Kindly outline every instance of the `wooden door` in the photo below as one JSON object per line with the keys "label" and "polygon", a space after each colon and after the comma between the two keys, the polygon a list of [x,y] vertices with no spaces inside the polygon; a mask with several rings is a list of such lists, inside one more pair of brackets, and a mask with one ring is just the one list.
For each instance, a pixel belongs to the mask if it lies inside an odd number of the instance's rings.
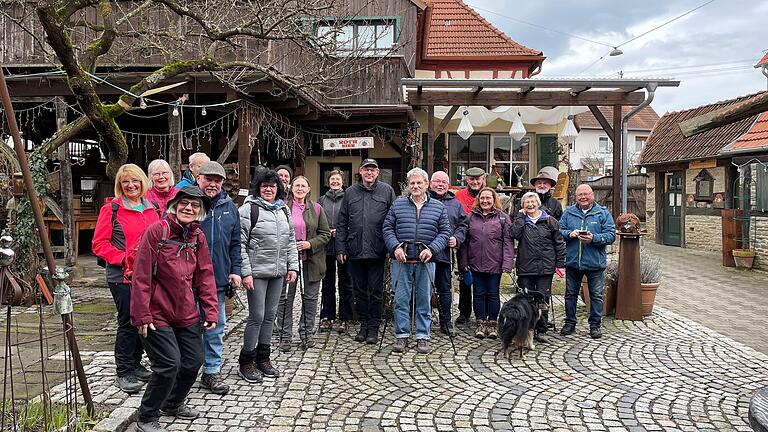
{"label": "wooden door", "polygon": [[665,178],[662,209],[663,215],[663,223],[662,242],[667,245],[678,246],[682,246],[682,215],[683,191],[682,172],[676,171],[677,172],[666,173]]}
{"label": "wooden door", "polygon": [[724,209],[722,212],[722,224],[723,266],[730,267],[735,267],[735,262],[731,251],[740,247],[742,232],[742,210],[738,209]]}

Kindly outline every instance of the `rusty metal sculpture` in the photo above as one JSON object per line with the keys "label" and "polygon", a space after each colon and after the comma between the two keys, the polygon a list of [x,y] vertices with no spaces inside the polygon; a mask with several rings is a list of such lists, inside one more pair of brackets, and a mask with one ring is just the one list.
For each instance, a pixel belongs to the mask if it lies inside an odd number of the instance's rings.
{"label": "rusty metal sculpture", "polygon": [[640,232],[640,220],[635,214],[631,213],[625,213],[616,218],[616,225],[620,233],[627,234],[636,234]]}

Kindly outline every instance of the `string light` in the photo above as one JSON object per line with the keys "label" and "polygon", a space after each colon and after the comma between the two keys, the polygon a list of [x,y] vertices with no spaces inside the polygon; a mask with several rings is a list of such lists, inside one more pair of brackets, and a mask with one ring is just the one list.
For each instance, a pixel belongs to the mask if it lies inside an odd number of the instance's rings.
{"label": "string light", "polygon": [[179,106],[180,102],[177,101],[172,112],[172,114],[174,117],[178,117],[179,115]]}
{"label": "string light", "polygon": [[203,107],[201,111],[201,115],[206,117],[207,113],[206,107]]}
{"label": "string light", "polygon": [[142,98],[144,97],[140,98],[140,103],[139,105],[141,109],[145,109],[147,108],[147,104],[144,98]]}

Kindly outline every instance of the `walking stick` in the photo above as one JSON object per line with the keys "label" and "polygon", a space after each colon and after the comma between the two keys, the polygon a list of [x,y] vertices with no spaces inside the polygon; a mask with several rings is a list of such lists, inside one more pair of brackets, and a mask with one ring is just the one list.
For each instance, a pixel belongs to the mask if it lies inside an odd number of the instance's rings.
{"label": "walking stick", "polygon": [[300,253],[299,258],[299,275],[298,286],[300,294],[302,309],[301,313],[302,317],[300,328],[303,328],[304,333],[303,342],[305,349],[308,348],[308,329],[306,323],[306,312],[305,305],[306,301],[305,296],[305,289],[303,275],[303,261]]}
{"label": "walking stick", "polygon": [[280,322],[279,334],[278,355],[281,351],[282,342],[283,338],[284,331],[283,333],[282,327],[286,317],[287,305],[288,301],[289,283],[287,282],[283,285],[284,291],[283,295],[285,300],[284,299],[282,318]]}
{"label": "walking stick", "polygon": [[[436,291],[436,287],[433,276],[432,275],[429,271],[427,267],[427,263],[423,263],[424,266],[429,278],[431,286],[433,291]],[[450,331],[448,331],[448,334],[451,345],[455,355],[457,355],[457,351],[455,345],[453,333]]]}
{"label": "walking stick", "polygon": [[[391,299],[390,303],[394,309],[394,291],[396,290],[400,275],[402,271],[402,265],[398,270],[394,283],[390,281],[390,287]],[[380,339],[379,347],[378,348],[377,353],[381,351],[381,350],[386,332],[388,320],[388,314],[383,311],[384,315],[384,327]],[[392,288],[394,285],[394,289]],[[394,310],[393,314],[394,316]]]}

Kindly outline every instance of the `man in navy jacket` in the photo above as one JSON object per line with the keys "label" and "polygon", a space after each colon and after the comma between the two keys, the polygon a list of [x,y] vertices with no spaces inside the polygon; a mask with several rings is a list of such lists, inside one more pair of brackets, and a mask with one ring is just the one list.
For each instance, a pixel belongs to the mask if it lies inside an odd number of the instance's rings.
{"label": "man in navy jacket", "polygon": [[392,263],[392,279],[394,286],[394,324],[396,341],[392,351],[403,352],[407,345],[407,340],[410,335],[410,309],[413,304],[416,331],[417,351],[425,354],[429,352],[429,346],[431,319],[431,283],[434,279],[435,265],[433,261],[434,256],[447,248],[452,231],[445,206],[437,200],[429,197],[427,193],[428,181],[427,173],[419,168],[413,168],[407,175],[409,195],[397,199],[392,205],[383,224],[383,235],[387,250],[396,259]]}
{"label": "man in navy jacket", "polygon": [[226,320],[225,305],[225,291],[230,283],[236,287],[240,287],[241,262],[240,223],[237,207],[222,186],[226,175],[224,168],[216,161],[208,161],[200,166],[197,179],[198,186],[211,201],[211,207],[201,225],[207,241],[213,266],[218,298],[218,321],[215,330],[204,332],[203,336],[204,354],[204,361],[201,385],[214,393],[224,395],[230,390],[220,373],[223,349],[223,333]]}

